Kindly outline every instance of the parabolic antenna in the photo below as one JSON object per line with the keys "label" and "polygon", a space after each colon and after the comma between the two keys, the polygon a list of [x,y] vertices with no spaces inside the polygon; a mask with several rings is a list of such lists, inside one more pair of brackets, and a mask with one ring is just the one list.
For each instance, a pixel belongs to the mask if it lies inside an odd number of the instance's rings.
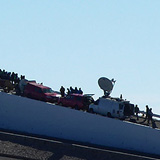
{"label": "parabolic antenna", "polygon": [[113,84],[112,81],[107,78],[103,77],[101,77],[100,79],[99,77],[98,83],[99,87],[106,92],[110,93],[111,92],[113,88]]}

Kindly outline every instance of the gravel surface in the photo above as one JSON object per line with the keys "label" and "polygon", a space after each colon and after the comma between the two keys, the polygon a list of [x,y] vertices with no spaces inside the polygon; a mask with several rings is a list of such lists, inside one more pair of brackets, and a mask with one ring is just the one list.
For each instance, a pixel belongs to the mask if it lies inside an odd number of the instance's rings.
{"label": "gravel surface", "polygon": [[1,139],[0,144],[0,155],[11,157],[14,157],[20,159],[47,159],[53,155],[53,153],[48,151],[42,150],[35,148],[31,146],[27,146],[11,142],[7,141],[2,141]]}
{"label": "gravel surface", "polygon": [[124,154],[110,151],[106,150],[99,150],[91,148],[69,144],[70,143],[61,143],[53,141],[48,141],[37,139],[26,137],[18,137],[14,135],[11,135],[0,132],[0,160],[5,158],[7,160],[59,160],[129,160],[127,159],[134,160],[146,160],[150,158],[146,158],[143,156],[136,156],[128,154]]}

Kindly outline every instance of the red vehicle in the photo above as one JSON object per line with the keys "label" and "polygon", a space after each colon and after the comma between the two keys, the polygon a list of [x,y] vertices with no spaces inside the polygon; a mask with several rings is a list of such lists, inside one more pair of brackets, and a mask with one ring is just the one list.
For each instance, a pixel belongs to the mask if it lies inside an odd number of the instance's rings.
{"label": "red vehicle", "polygon": [[88,95],[76,94],[71,94],[69,95],[65,96],[67,97],[61,97],[58,102],[58,104],[64,106],[73,108],[77,109],[88,110],[89,105],[94,101],[92,97],[93,96]]}
{"label": "red vehicle", "polygon": [[40,84],[35,83],[37,82],[28,82],[24,89],[24,96],[26,96],[26,97],[34,99],[43,101],[48,102],[54,103],[59,101],[58,100],[60,96],[61,95],[55,92],[50,88],[42,85]]}

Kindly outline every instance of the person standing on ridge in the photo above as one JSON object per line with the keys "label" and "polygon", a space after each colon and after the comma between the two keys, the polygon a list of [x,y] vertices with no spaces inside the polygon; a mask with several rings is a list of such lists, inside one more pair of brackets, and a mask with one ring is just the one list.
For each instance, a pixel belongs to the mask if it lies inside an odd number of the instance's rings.
{"label": "person standing on ridge", "polygon": [[135,108],[135,112],[137,119],[138,121],[139,119],[138,115],[139,111],[138,104],[137,106],[136,104]]}
{"label": "person standing on ridge", "polygon": [[60,89],[61,97],[64,97],[65,93],[65,89],[62,85]]}
{"label": "person standing on ridge", "polygon": [[28,81],[29,80],[25,79],[25,76],[21,76],[21,79],[19,83],[19,87],[21,95],[23,95],[25,86],[26,86]]}
{"label": "person standing on ridge", "polygon": [[79,88],[78,92],[79,94],[83,94],[83,92],[81,88]]}
{"label": "person standing on ridge", "polygon": [[143,123],[148,119],[149,112],[149,108],[147,104],[146,106],[146,115],[144,120]]}
{"label": "person standing on ridge", "polygon": [[68,87],[67,89],[67,95],[70,95],[71,93],[70,89]]}
{"label": "person standing on ridge", "polygon": [[148,112],[148,124],[149,126],[151,120],[151,124],[153,122],[152,115],[153,117],[152,108],[150,108]]}

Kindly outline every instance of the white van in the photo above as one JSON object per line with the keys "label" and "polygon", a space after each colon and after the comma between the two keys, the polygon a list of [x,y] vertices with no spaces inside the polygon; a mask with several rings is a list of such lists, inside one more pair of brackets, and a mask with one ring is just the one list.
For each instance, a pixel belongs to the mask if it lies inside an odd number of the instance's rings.
{"label": "white van", "polygon": [[117,98],[118,99],[114,98],[99,98],[98,100],[94,102],[94,104],[89,105],[89,112],[94,113],[98,113],[98,114],[110,117],[114,117],[116,118],[123,119],[128,116],[130,116],[134,114],[134,105],[129,103],[129,101],[125,101],[121,99]]}

